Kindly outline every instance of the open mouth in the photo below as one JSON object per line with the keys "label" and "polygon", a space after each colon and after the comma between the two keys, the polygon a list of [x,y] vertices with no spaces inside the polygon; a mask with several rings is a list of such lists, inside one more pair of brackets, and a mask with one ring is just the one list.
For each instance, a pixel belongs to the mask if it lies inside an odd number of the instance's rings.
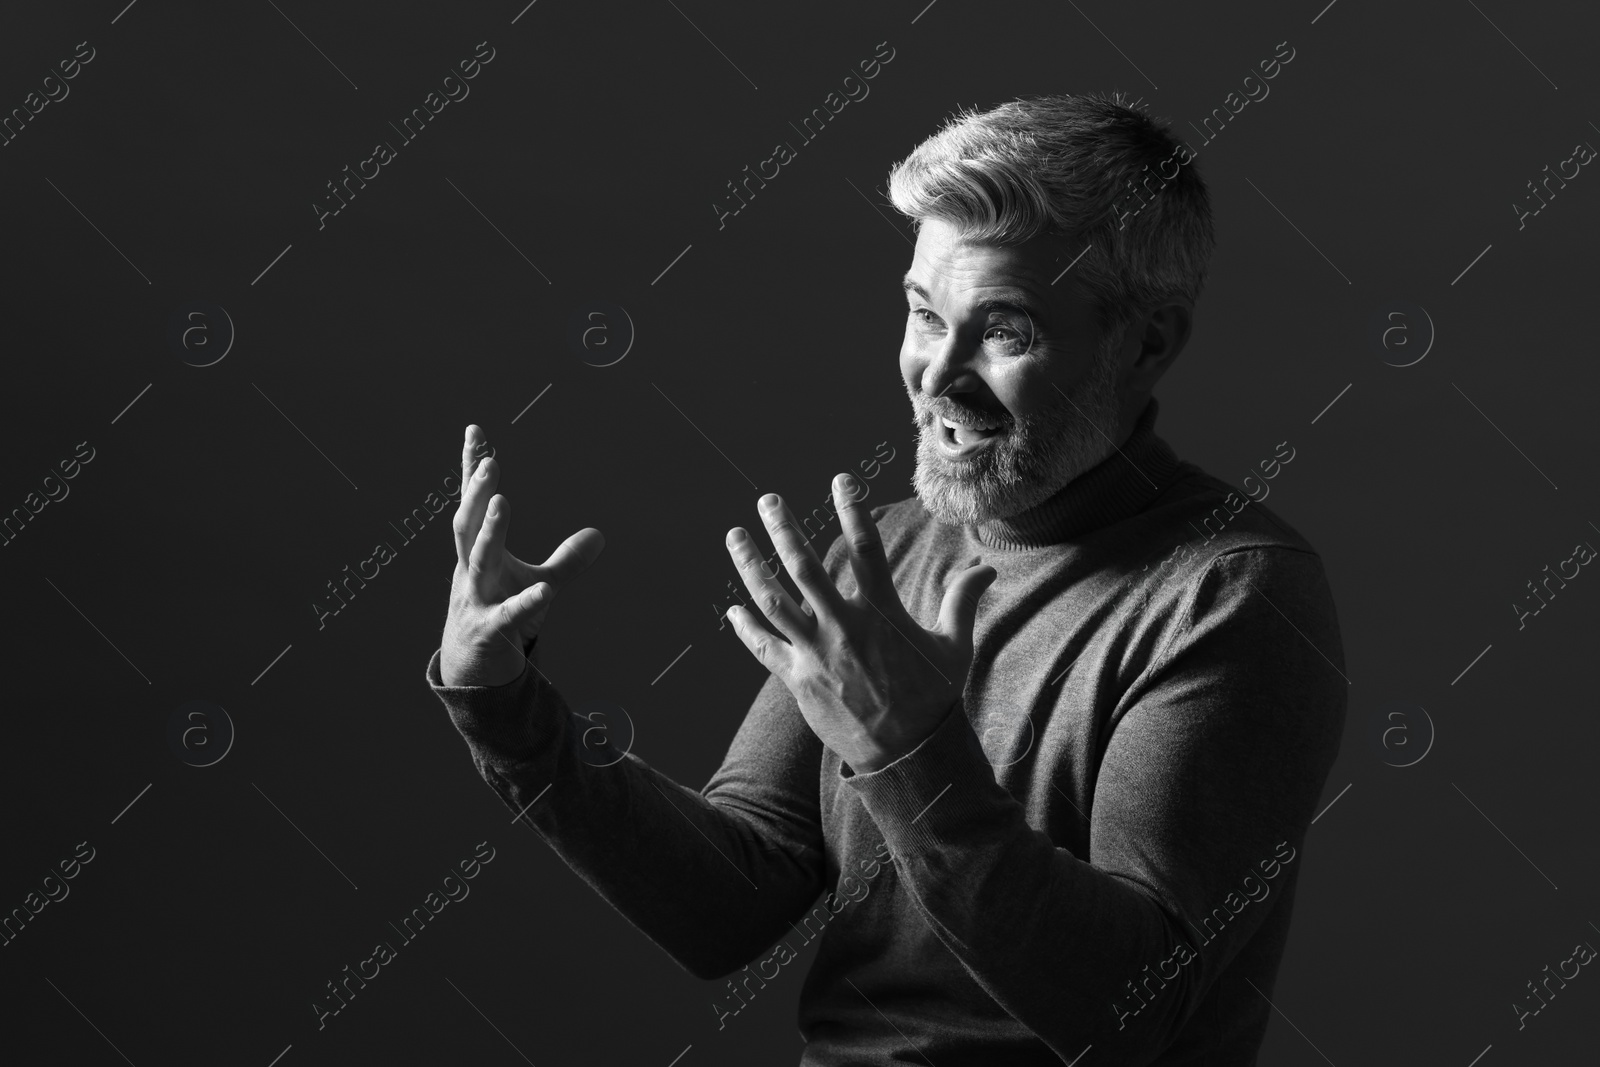
{"label": "open mouth", "polygon": [[1004,432],[999,424],[986,427],[959,423],[939,417],[936,421],[941,449],[947,456],[965,458],[988,446]]}

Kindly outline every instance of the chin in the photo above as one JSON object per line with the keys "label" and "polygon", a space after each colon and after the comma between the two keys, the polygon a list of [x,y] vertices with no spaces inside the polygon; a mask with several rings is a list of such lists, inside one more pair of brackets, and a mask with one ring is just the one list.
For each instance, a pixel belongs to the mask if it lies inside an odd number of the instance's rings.
{"label": "chin", "polygon": [[1069,431],[1043,443],[1024,428],[1013,427],[996,447],[969,461],[952,460],[943,453],[935,436],[940,432],[935,424],[921,429],[913,487],[922,505],[937,522],[954,525],[973,525],[1012,518],[1049,499],[1086,471],[1103,461],[1111,450],[1108,445],[1080,422],[1076,432]]}
{"label": "chin", "polygon": [[939,431],[932,429],[923,433],[919,446],[913,484],[918,497],[926,510],[939,522],[954,525],[970,525],[1010,518],[1046,499],[1061,487],[1020,475],[1012,442],[1003,442],[1004,447],[973,461],[953,461],[942,453],[933,435]]}

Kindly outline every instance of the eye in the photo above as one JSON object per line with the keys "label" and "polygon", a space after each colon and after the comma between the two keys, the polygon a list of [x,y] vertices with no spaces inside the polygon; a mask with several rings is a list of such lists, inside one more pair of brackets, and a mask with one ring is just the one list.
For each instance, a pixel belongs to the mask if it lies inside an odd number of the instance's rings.
{"label": "eye", "polygon": [[929,309],[923,308],[912,308],[909,313],[921,323],[925,325],[935,325],[938,321],[937,316],[932,313]]}
{"label": "eye", "polygon": [[983,336],[983,343],[986,349],[997,356],[1016,357],[1024,355],[1030,350],[1032,339],[1014,327],[999,325],[989,325]]}
{"label": "eye", "polygon": [[1032,317],[1026,311],[1010,312],[995,310],[989,313],[982,337],[982,342],[986,349],[995,355],[1003,357],[1017,357],[1025,354],[1031,349],[1034,338],[1034,325]]}

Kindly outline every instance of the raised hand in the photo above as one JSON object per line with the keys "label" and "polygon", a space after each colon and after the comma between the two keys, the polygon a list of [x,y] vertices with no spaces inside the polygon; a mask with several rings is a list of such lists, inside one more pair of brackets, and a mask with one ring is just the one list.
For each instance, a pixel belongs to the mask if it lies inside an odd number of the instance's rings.
{"label": "raised hand", "polygon": [[755,603],[778,632],[776,636],[745,607],[731,607],[726,615],[750,652],[787,686],[817,738],[859,774],[876,770],[914,748],[936,729],[962,692],[973,654],[973,634],[978,602],[998,572],[981,563],[956,576],[945,591],[937,630],[925,630],[908,614],[895,588],[878,531],[865,505],[854,495],[852,477],[841,474],[833,481],[833,496],[847,542],[857,592],[843,597],[780,497],[770,493],[759,502],[763,521],[805,602],[798,607],[776,577],[763,577],[760,549],[741,527],[729,531],[726,545]]}
{"label": "raised hand", "polygon": [[476,424],[466,428],[462,457],[462,496],[453,524],[457,555],[441,649],[440,675],[445,686],[497,686],[515,680],[524,670],[528,647],[540,630],[558,589],[593,563],[604,547],[604,538],[596,528],[585,528],[567,538],[542,565],[534,566],[513,556],[505,546],[510,522],[510,500],[495,493],[500,468],[494,457],[476,458],[485,434]]}

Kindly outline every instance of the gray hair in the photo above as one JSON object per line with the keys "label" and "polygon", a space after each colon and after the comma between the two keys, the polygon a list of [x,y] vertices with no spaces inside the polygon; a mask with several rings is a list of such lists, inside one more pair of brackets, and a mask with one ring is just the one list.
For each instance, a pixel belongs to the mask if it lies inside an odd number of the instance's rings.
{"label": "gray hair", "polygon": [[1194,153],[1136,101],[1129,103],[1121,92],[1026,97],[983,111],[961,111],[890,170],[888,188],[894,207],[920,225],[930,216],[953,224],[967,240],[1006,245],[1047,234],[1087,248],[1072,269],[1078,284],[1096,301],[1099,325],[1108,342],[1118,337],[1139,312],[1173,299],[1198,300],[1214,241],[1209,198],[1205,183],[1192,164]]}

